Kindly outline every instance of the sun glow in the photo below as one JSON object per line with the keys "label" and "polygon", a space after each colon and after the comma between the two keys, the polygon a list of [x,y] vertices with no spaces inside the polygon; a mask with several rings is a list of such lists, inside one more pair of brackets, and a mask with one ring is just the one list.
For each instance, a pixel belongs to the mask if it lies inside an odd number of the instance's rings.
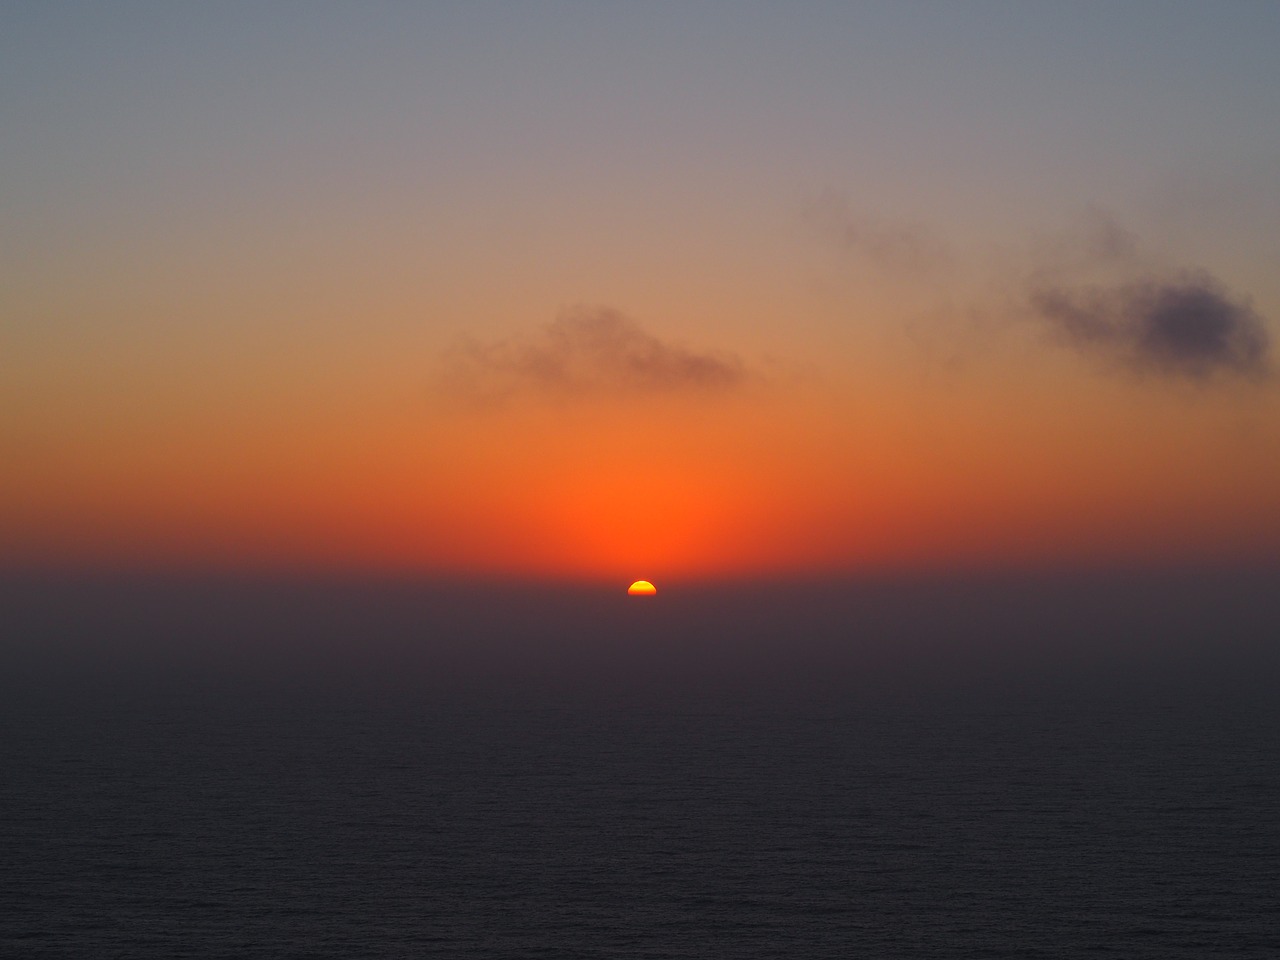
{"label": "sun glow", "polygon": [[634,596],[651,596],[656,595],[657,591],[655,586],[650,582],[646,580],[638,580],[631,584],[628,590],[628,594]]}

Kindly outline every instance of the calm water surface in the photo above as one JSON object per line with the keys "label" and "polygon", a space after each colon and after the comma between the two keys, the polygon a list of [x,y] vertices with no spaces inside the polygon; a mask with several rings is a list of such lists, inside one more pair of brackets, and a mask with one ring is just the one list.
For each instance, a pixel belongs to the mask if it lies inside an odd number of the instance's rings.
{"label": "calm water surface", "polygon": [[457,696],[447,699],[257,692],[194,686],[132,695],[41,693],[5,704],[0,792],[0,955],[18,957],[1134,957],[1267,957],[1280,955],[1280,717],[1266,696],[1238,698],[1223,690],[1196,699],[1062,693],[884,700],[678,696],[629,698]]}

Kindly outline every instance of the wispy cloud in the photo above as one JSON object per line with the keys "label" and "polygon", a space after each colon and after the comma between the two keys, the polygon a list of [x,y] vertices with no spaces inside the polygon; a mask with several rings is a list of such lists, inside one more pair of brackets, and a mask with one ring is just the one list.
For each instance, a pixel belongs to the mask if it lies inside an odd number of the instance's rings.
{"label": "wispy cloud", "polygon": [[445,359],[445,379],[450,390],[468,401],[495,405],[519,396],[561,400],[606,396],[707,395],[727,393],[745,385],[752,375],[738,356],[724,352],[700,351],[656,337],[622,314],[610,309],[580,309],[564,315],[529,337],[492,342],[467,339],[450,350]]}
{"label": "wispy cloud", "polygon": [[1218,281],[1204,273],[1189,273],[1107,287],[1042,286],[1029,297],[1033,311],[1052,326],[1063,341],[1078,349],[1119,360],[1138,373],[1203,381],[1220,377],[1258,378],[1268,372],[1270,339],[1263,321],[1247,302],[1232,297]]}
{"label": "wispy cloud", "polygon": [[1088,209],[1064,229],[1028,237],[1014,248],[995,248],[986,262],[960,247],[949,248],[927,228],[857,217],[842,196],[827,192],[811,210],[853,250],[886,266],[946,266],[911,277],[911,287],[936,301],[902,320],[902,329],[930,360],[951,369],[964,369],[971,358],[986,352],[1011,330],[1032,323],[1049,332],[1051,340],[1097,358],[1140,379],[1210,383],[1262,380],[1272,373],[1271,338],[1267,322],[1244,297],[1204,270],[1180,269],[1146,250],[1139,236],[1102,209]]}
{"label": "wispy cloud", "polygon": [[1087,209],[1063,228],[1048,234],[1033,237],[1026,246],[1031,272],[1048,277],[1072,277],[1123,276],[1150,266],[1138,236],[1105,210],[1094,207]]}
{"label": "wispy cloud", "polygon": [[806,206],[806,218],[824,235],[837,243],[855,257],[879,269],[892,272],[915,273],[936,268],[947,261],[949,255],[946,245],[929,229],[920,223],[877,215],[869,211],[855,208],[846,197],[837,192],[828,190],[821,193]]}

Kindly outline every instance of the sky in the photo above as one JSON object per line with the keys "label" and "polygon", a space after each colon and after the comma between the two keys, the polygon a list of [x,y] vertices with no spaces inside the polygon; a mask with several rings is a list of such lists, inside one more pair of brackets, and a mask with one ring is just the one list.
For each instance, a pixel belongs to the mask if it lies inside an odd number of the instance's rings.
{"label": "sky", "polygon": [[1280,274],[1273,268],[1280,228],[1280,6],[1270,3],[477,3],[56,3],[6,6],[0,47],[0,567],[331,571],[614,582],[813,578],[899,572],[1265,564],[1280,560]]}

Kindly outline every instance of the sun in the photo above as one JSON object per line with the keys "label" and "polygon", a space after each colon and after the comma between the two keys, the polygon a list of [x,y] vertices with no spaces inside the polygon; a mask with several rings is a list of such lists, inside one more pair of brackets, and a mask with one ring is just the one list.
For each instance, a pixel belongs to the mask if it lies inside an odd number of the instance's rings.
{"label": "sun", "polygon": [[631,584],[627,591],[629,595],[636,596],[651,596],[656,595],[657,591],[655,586],[650,582],[646,580],[638,580]]}

